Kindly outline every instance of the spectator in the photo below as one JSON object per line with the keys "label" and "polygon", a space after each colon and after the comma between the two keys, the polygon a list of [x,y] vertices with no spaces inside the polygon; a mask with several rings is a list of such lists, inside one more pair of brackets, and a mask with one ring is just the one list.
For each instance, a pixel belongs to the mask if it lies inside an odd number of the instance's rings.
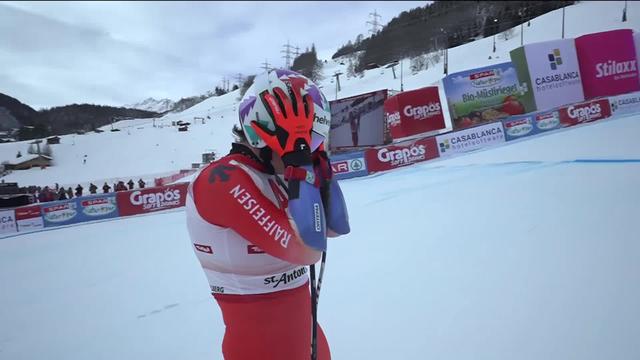
{"label": "spectator", "polygon": [[111,188],[107,183],[108,182],[105,182],[102,188],[103,189],[103,193],[109,193]]}
{"label": "spectator", "polygon": [[75,196],[77,197],[81,197],[83,194],[83,188],[79,183],[78,185],[75,189],[76,193],[75,191]]}
{"label": "spectator", "polygon": [[71,187],[68,187],[67,193],[68,199],[72,199],[73,197],[73,191]]}
{"label": "spectator", "polygon": [[96,185],[92,183],[91,182],[89,188],[90,194],[96,194],[97,189],[98,189]]}
{"label": "spectator", "polygon": [[58,192],[59,190],[59,184],[57,183],[55,183],[55,191]]}
{"label": "spectator", "polygon": [[65,190],[64,188],[60,188],[58,192],[58,200],[65,200],[67,199],[67,195]]}
{"label": "spectator", "polygon": [[143,189],[145,186],[145,182],[140,178],[138,182],[139,188]]}
{"label": "spectator", "polygon": [[128,183],[127,182],[128,188],[129,190],[133,190],[134,188],[134,184],[135,184],[132,180],[131,178]]}
{"label": "spectator", "polygon": [[40,202],[44,202],[48,201],[48,196],[49,188],[50,187],[46,186],[40,191],[39,192],[38,197],[38,201]]}
{"label": "spectator", "polygon": [[116,192],[123,191],[127,191],[127,188],[124,182],[123,181],[119,181],[116,186],[115,190]]}

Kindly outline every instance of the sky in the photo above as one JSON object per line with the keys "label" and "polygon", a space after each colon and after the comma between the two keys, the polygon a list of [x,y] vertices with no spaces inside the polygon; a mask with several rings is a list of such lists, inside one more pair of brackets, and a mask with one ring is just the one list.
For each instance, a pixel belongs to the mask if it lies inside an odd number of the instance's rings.
{"label": "sky", "polygon": [[369,30],[370,12],[381,14],[380,23],[385,24],[403,11],[426,5],[427,1],[279,2],[68,2],[0,2],[0,91],[38,109],[75,103],[89,103],[118,106],[135,103],[150,97],[177,100],[184,97],[202,94],[221,84],[223,77],[232,78],[241,73],[245,75],[259,73],[261,64],[266,60],[273,66],[285,66],[281,51],[287,42],[303,50],[315,43],[320,59],[328,59],[342,45]]}

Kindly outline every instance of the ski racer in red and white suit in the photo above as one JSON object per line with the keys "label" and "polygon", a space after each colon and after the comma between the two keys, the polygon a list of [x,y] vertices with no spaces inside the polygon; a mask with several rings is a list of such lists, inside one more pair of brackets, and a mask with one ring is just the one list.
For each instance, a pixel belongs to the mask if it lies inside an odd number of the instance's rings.
{"label": "ski racer in red and white suit", "polygon": [[[309,240],[315,235],[309,233],[306,216],[295,215],[297,210],[308,205],[308,194],[318,193],[316,177],[323,177],[330,165],[322,148],[313,154],[313,166],[287,166],[284,179],[298,179],[288,182],[276,174],[285,170],[287,153],[282,158],[274,150],[272,162],[263,156],[263,152],[249,146],[245,140],[233,144],[230,154],[209,165],[199,172],[190,185],[186,202],[187,225],[196,255],[202,266],[214,296],[221,309],[226,327],[222,348],[226,360],[270,359],[279,360],[309,359],[311,354],[312,322],[308,269],[306,265],[318,263],[323,250],[309,246]],[[315,213],[317,221],[311,223],[318,231],[321,224],[332,235],[348,233],[346,209],[337,181],[325,176],[336,200],[326,201],[327,213],[335,206],[334,216],[325,214],[324,208]],[[329,345],[319,324],[317,330],[317,359],[330,359]]]}

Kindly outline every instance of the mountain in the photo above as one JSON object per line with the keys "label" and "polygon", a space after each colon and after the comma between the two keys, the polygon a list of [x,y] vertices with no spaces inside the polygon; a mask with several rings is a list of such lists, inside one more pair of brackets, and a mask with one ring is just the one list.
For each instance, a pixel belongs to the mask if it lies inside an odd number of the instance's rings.
{"label": "mountain", "polygon": [[9,130],[13,128],[18,128],[23,125],[33,125],[36,117],[37,117],[37,111],[14,98],[4,94],[0,93],[0,131]]}
{"label": "mountain", "polygon": [[10,96],[0,93],[0,132],[16,128],[20,129],[17,136],[19,140],[26,140],[45,137],[52,135],[62,135],[82,131],[90,131],[110,123],[114,120],[120,120],[130,118],[151,118],[159,116],[159,112],[88,104],[74,104],[37,111],[29,106]]}
{"label": "mountain", "polygon": [[124,105],[125,108],[135,109],[149,111],[159,113],[163,113],[169,111],[173,109],[176,103],[169,99],[163,99],[157,100],[153,98],[149,97],[141,102],[130,105]]}

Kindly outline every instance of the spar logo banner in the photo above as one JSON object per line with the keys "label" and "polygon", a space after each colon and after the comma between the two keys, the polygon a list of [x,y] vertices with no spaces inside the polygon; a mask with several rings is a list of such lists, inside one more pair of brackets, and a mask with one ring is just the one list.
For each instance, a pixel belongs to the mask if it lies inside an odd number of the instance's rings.
{"label": "spar logo banner", "polygon": [[434,137],[429,137],[409,142],[391,145],[379,148],[365,150],[366,163],[370,173],[389,170],[436,158],[438,157],[438,153],[436,141]]}
{"label": "spar logo banner", "polygon": [[467,128],[536,110],[534,104],[525,100],[530,98],[530,82],[520,81],[514,65],[510,62],[480,68],[461,72],[449,75],[443,79],[444,88],[454,129]]}
{"label": "spar logo banner", "polygon": [[611,116],[611,107],[608,99],[601,99],[575,104],[559,109],[560,121],[563,127],[571,126],[586,122],[590,122],[607,118]]}
{"label": "spar logo banner", "polygon": [[340,148],[342,149],[381,145],[389,142],[388,128],[387,128],[384,117],[383,105],[387,97],[387,90],[380,90],[330,102],[331,113],[330,138],[329,145],[331,150]]}
{"label": "spar logo banner", "polygon": [[67,225],[77,223],[82,220],[78,212],[78,205],[75,199],[66,200],[47,203],[41,205],[43,219],[45,227],[49,227]]}
{"label": "spar logo banner", "polygon": [[39,230],[44,228],[44,222],[43,218],[41,214],[41,209],[40,205],[34,205],[17,208],[15,209],[16,219],[19,232],[26,232]]}
{"label": "spar logo banner", "polygon": [[496,122],[477,127],[458,131],[451,133],[440,135],[436,137],[440,156],[444,157],[467,152],[476,150],[493,145],[505,142],[505,137],[502,122]]}
{"label": "spar logo banner", "polygon": [[0,210],[0,235],[5,235],[15,233],[17,232],[17,229],[14,210]]}
{"label": "spar logo banner", "polygon": [[387,99],[384,104],[385,115],[391,136],[394,140],[431,132],[446,128],[444,116],[438,90],[438,87],[427,87],[419,89],[400,93]]}
{"label": "spar logo banner", "polygon": [[82,221],[90,221],[119,217],[115,194],[111,194],[109,195],[100,195],[77,198],[78,203],[79,215]]}
{"label": "spar logo banner", "polygon": [[333,175],[337,180],[339,180],[368,175],[368,170],[366,165],[364,152],[360,151],[346,154],[334,155],[331,156],[331,163]]}
{"label": "spar logo banner", "polygon": [[173,185],[143,189],[134,191],[118,192],[116,197],[120,216],[127,216],[155,212],[184,206],[185,204],[188,183],[181,183]]}
{"label": "spar logo banner", "polygon": [[519,81],[529,85],[532,91],[525,95],[522,100],[527,109],[548,110],[567,104],[584,101],[584,97],[576,49],[574,39],[565,39],[529,44],[510,51],[511,59],[517,71]]}
{"label": "spar logo banner", "polygon": [[613,115],[618,115],[631,114],[640,112],[640,92],[636,92],[629,94],[621,95],[609,98],[611,109]]}
{"label": "spar logo banner", "polygon": [[508,118],[503,120],[503,125],[506,141],[510,141],[521,138],[541,133],[545,131],[556,129],[560,127],[560,119],[558,111],[548,111],[544,112],[536,112]]}
{"label": "spar logo banner", "polygon": [[585,98],[589,99],[632,92],[640,90],[640,80],[638,76],[638,69],[632,29],[623,29],[584,35],[575,39],[575,44],[578,56]]}

